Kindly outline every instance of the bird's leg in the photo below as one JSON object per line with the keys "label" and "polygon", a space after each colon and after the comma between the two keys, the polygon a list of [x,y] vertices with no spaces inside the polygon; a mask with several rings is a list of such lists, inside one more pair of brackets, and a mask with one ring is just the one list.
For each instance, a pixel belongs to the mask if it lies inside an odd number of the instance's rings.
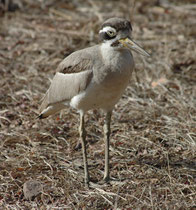
{"label": "bird's leg", "polygon": [[105,168],[104,177],[104,181],[108,182],[110,178],[109,175],[109,142],[110,138],[109,140],[110,136],[110,125],[112,112],[110,111],[111,112],[107,112],[105,121],[104,126],[104,133],[105,149]]}
{"label": "bird's leg", "polygon": [[83,159],[84,165],[85,185],[89,186],[89,178],[88,167],[87,158],[86,143],[86,134],[84,122],[84,113],[82,113],[84,112],[80,113],[80,121],[79,132],[80,138],[82,145]]}

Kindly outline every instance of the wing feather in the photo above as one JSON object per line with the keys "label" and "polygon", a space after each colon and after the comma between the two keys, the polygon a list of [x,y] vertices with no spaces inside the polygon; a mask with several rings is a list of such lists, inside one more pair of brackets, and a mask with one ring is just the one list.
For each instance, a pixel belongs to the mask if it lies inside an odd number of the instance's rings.
{"label": "wing feather", "polygon": [[91,55],[86,49],[84,50],[76,51],[64,59],[59,65],[56,73],[47,92],[44,97],[42,103],[40,107],[40,111],[41,115],[40,116],[49,108],[50,108],[50,113],[54,114],[51,110],[51,107],[55,107],[55,111],[54,112],[58,111],[63,108],[61,104],[67,101],[68,101],[73,97],[86,89],[91,80],[93,76],[93,60],[91,59]]}

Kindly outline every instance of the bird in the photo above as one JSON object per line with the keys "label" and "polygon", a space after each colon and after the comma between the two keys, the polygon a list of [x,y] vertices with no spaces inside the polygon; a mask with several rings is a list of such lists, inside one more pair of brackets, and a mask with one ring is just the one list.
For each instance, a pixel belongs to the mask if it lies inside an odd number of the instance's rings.
{"label": "bird", "polygon": [[112,111],[128,85],[134,66],[134,61],[132,51],[134,51],[144,56],[150,56],[147,52],[138,45],[132,38],[132,26],[129,20],[118,17],[113,17],[106,20],[100,27],[99,34],[100,43],[96,45],[76,51],[65,58],[62,61],[58,66],[49,88],[44,97],[39,110],[39,118],[42,119],[54,114],[66,108],[67,104],[78,111],[80,115],[79,133],[79,137],[82,147],[84,170],[84,181],[86,186],[89,186],[90,179],[89,175],[86,144],[85,115],[88,111],[96,109],[101,110],[106,114],[103,128],[104,132],[105,154],[104,182],[110,182],[109,157],[109,149],[111,129],[110,127],[111,121]]}

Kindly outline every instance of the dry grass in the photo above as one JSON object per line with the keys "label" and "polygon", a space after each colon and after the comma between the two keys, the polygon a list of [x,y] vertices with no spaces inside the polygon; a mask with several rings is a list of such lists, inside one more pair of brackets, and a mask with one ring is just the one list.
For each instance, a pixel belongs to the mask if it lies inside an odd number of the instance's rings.
{"label": "dry grass", "polygon": [[[157,4],[164,1],[135,1],[134,5],[132,1],[74,1],[70,4],[55,0],[43,1],[23,0],[20,5],[20,9],[14,12],[1,12],[0,23],[0,129],[1,148],[0,159],[0,204],[2,209],[100,209],[196,209],[196,203],[196,67],[196,49],[195,45],[196,29],[196,5],[189,1],[172,1],[168,4]],[[134,31],[133,36],[146,50],[152,54],[151,58],[145,59],[134,54],[136,62],[136,68],[129,86],[114,111],[112,124],[111,153],[111,175],[119,181],[113,182],[109,185],[96,185],[88,190],[84,188],[83,178],[82,155],[81,151],[74,148],[78,140],[78,114],[73,110],[68,109],[64,111],[61,118],[57,115],[42,121],[36,119],[38,106],[41,98],[50,84],[49,78],[53,77],[56,67],[63,57],[76,50],[93,45],[98,42],[97,32],[102,21],[106,18],[113,16],[122,16],[132,19]],[[95,184],[102,179],[104,167],[104,146],[102,136],[103,114],[93,111],[87,116],[88,150],[90,173]],[[44,183],[44,192],[32,201],[24,199],[22,188],[24,183],[30,179],[35,179]]]}

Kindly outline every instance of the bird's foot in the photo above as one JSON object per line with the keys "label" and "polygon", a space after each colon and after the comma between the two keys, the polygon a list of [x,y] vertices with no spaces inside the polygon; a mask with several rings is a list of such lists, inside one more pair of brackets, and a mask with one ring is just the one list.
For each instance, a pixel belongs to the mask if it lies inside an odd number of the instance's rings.
{"label": "bird's foot", "polygon": [[76,151],[80,150],[82,147],[82,146],[81,142],[78,142],[74,149]]}
{"label": "bird's foot", "polygon": [[105,176],[103,179],[103,182],[108,183],[109,183],[111,179],[110,178],[109,176]]}
{"label": "bird's foot", "polygon": [[109,176],[107,176],[103,178],[104,179],[100,181],[99,184],[103,185],[107,184],[106,185],[110,183],[110,179],[111,180]]}

